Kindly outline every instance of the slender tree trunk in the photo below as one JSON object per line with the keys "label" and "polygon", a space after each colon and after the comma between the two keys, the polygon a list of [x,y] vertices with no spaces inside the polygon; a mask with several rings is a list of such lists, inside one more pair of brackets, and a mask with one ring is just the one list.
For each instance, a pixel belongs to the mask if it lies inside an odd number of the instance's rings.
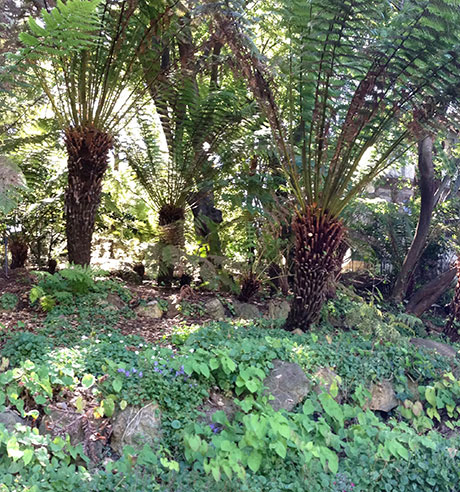
{"label": "slender tree trunk", "polygon": [[421,316],[427,309],[431,307],[444,292],[451,286],[456,274],[456,268],[451,268],[430,282],[420,289],[412,296],[407,305],[406,311],[417,316]]}
{"label": "slender tree trunk", "polygon": [[421,206],[416,232],[410,247],[406,255],[401,269],[396,280],[393,291],[392,297],[395,302],[402,302],[405,297],[411,278],[416,268],[415,268],[426,246],[433,211],[436,204],[435,193],[434,170],[432,157],[433,149],[433,140],[431,136],[426,136],[418,142],[418,165],[420,177],[420,184]]}
{"label": "slender tree trunk", "polygon": [[160,233],[159,248],[159,261],[157,281],[163,286],[170,287],[174,277],[174,271],[175,265],[180,258],[180,252],[183,247],[185,242],[184,233],[184,227],[185,211],[182,207],[178,207],[173,205],[164,205],[159,212],[159,229]]}
{"label": "slender tree trunk", "polygon": [[343,240],[345,229],[341,221],[328,215],[315,207],[311,206],[302,214],[298,214],[294,217],[292,226],[295,237],[295,263],[294,296],[290,312],[285,324],[284,328],[290,331],[296,328],[306,331],[318,318],[330,286],[330,282],[335,279],[343,259],[343,252],[340,246]]}
{"label": "slender tree trunk", "polygon": [[68,154],[68,186],[65,199],[66,230],[69,261],[76,264],[89,265],[91,257],[91,245],[96,215],[100,203],[103,177],[108,165],[108,154],[112,146],[112,137],[108,134],[93,128],[68,128],[65,133],[65,142]]}
{"label": "slender tree trunk", "polygon": [[457,342],[460,338],[459,332],[457,328],[453,322],[460,319],[460,258],[458,258],[455,267],[456,272],[457,280],[454,296],[450,305],[450,314],[444,329],[444,333],[449,337],[452,342]]}

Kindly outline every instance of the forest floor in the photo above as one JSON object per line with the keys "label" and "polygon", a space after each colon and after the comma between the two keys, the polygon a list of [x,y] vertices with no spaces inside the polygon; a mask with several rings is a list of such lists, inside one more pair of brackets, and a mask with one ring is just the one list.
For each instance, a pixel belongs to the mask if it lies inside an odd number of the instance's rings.
{"label": "forest floor", "polygon": [[[8,278],[0,276],[0,492],[41,491],[33,486],[37,483],[54,492],[80,491],[190,492],[306,492],[305,483],[309,484],[308,492],[459,491],[460,475],[460,344],[449,344],[431,325],[388,306],[366,301],[349,287],[337,289],[336,296],[325,304],[317,328],[289,333],[281,329],[283,319],[272,317],[275,306],[289,306],[285,299],[260,296],[245,307],[258,316],[251,320],[240,315],[242,306],[232,294],[204,292],[191,288],[159,289],[147,280],[139,284],[97,278],[85,293],[68,290],[67,276],[58,275],[42,279],[28,270],[14,270]],[[218,319],[212,316],[211,304],[220,308]],[[77,287],[79,271],[69,270]],[[34,303],[30,298],[36,288],[42,289]]]}

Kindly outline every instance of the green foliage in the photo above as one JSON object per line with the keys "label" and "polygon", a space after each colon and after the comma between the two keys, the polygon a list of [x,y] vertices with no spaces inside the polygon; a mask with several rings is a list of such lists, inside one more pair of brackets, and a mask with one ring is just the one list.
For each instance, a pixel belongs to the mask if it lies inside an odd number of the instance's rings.
{"label": "green foliage", "polygon": [[0,309],[10,311],[15,309],[19,301],[18,296],[12,293],[6,292],[0,296]]}
{"label": "green foliage", "polygon": [[106,272],[94,270],[87,266],[73,265],[72,267],[61,270],[53,275],[46,272],[37,272],[41,278],[37,285],[32,288],[29,295],[30,302],[33,304],[38,301],[43,310],[48,312],[53,310],[57,304],[64,306],[74,304],[77,298],[81,298],[90,294],[107,294],[110,292],[117,292],[122,298],[129,299],[129,294],[115,282],[110,280],[96,280],[102,275],[106,275]]}

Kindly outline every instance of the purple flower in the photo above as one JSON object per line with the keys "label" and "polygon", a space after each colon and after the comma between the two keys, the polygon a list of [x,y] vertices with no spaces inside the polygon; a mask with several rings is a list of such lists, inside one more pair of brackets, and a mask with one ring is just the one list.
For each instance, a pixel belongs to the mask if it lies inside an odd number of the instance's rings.
{"label": "purple flower", "polygon": [[143,373],[141,370],[138,374],[138,375],[141,379],[143,377]]}
{"label": "purple flower", "polygon": [[138,371],[137,370],[136,368],[132,368],[131,372],[132,370],[132,374],[134,374]]}
{"label": "purple flower", "polygon": [[211,429],[214,434],[215,432],[215,434],[220,432],[220,430],[221,430],[219,425],[213,423],[212,422],[209,426]]}
{"label": "purple flower", "polygon": [[126,371],[122,368],[120,368],[116,371],[119,373],[123,373]]}
{"label": "purple flower", "polygon": [[130,375],[131,375],[129,370],[125,371],[125,373],[126,377],[130,377]]}

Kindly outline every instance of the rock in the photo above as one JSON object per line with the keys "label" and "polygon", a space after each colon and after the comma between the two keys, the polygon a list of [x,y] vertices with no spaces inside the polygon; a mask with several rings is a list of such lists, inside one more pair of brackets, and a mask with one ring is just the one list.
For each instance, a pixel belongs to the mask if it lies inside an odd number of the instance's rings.
{"label": "rock", "polygon": [[9,409],[7,409],[0,413],[0,424],[3,424],[8,432],[14,432],[16,424],[26,425],[26,420],[22,418],[16,413]]}
{"label": "rock", "polygon": [[40,434],[49,434],[54,437],[59,436],[63,437],[68,433],[71,443],[74,447],[81,443],[86,454],[90,458],[93,463],[98,463],[102,459],[102,455],[105,442],[104,433],[99,427],[104,423],[101,419],[93,419],[69,409],[65,409],[63,405],[58,408],[53,408],[48,415],[44,416],[39,427]]}
{"label": "rock", "polygon": [[180,312],[177,307],[173,302],[169,301],[168,302],[168,308],[166,313],[166,317],[169,318],[174,318],[180,314]]}
{"label": "rock", "polygon": [[205,303],[204,307],[208,316],[209,316],[214,319],[219,320],[223,320],[225,317],[225,309],[222,303],[219,299],[215,298],[213,298]]}
{"label": "rock", "polygon": [[297,328],[291,331],[292,334],[300,335],[304,335],[305,334],[301,329]]}
{"label": "rock", "polygon": [[248,320],[256,319],[261,318],[261,313],[257,306],[247,303],[243,303],[238,301],[234,301],[233,304],[235,311],[236,317],[241,319]]}
{"label": "rock", "polygon": [[198,409],[204,414],[203,421],[210,426],[213,422],[212,417],[214,413],[220,410],[225,413],[230,422],[234,417],[239,408],[234,402],[233,399],[225,396],[220,393],[211,391],[208,400]]}
{"label": "rock", "polygon": [[124,446],[129,445],[140,452],[145,444],[154,447],[155,442],[161,435],[161,416],[159,410],[158,405],[154,403],[150,403],[141,408],[137,407],[128,407],[116,415],[113,422],[112,436],[110,445],[118,454],[122,454]]}
{"label": "rock", "polygon": [[150,318],[155,319],[159,319],[163,317],[164,312],[157,301],[151,301],[145,305],[141,305],[137,306],[134,310],[138,316]]}
{"label": "rock", "polygon": [[286,301],[270,300],[268,307],[268,318],[273,319],[279,319],[286,320],[290,311],[290,304]]}
{"label": "rock", "polygon": [[393,408],[397,407],[399,403],[395,395],[394,389],[390,381],[385,380],[372,385],[370,389],[371,395],[371,399],[368,406],[371,410],[387,412],[391,411]]}
{"label": "rock", "polygon": [[[335,381],[338,388],[341,381],[341,379],[332,369],[325,367],[323,368],[319,368],[314,375],[314,377],[317,382],[313,389],[317,395],[324,392],[331,394],[331,386]],[[339,391],[336,396],[330,395],[339,402],[343,399]]]}
{"label": "rock", "polygon": [[409,342],[417,347],[421,347],[435,352],[443,356],[453,358],[457,357],[458,353],[453,347],[445,343],[433,341],[428,339],[418,338],[412,338]]}
{"label": "rock", "polygon": [[106,298],[105,301],[109,306],[111,308],[115,310],[119,310],[125,307],[125,303],[117,294],[109,293]]}
{"label": "rock", "polygon": [[274,396],[274,400],[269,402],[276,412],[281,409],[292,410],[297,404],[301,403],[310,391],[311,384],[301,367],[295,363],[291,363],[279,360],[272,360],[273,366],[268,376],[264,379],[264,384],[267,388],[266,392]]}

